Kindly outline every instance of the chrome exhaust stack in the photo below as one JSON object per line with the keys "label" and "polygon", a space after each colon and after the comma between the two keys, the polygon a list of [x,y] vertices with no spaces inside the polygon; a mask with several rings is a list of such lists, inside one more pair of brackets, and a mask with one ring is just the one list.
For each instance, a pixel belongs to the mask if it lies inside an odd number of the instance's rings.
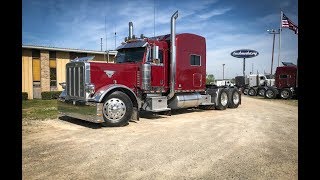
{"label": "chrome exhaust stack", "polygon": [[129,34],[128,38],[129,40],[133,38],[133,23],[131,22],[129,22]]}
{"label": "chrome exhaust stack", "polygon": [[174,92],[175,85],[176,67],[176,47],[175,43],[176,35],[176,20],[178,17],[178,11],[177,11],[172,15],[171,20],[171,34],[170,39],[171,47],[170,45],[171,57],[171,66],[170,71],[171,69],[170,80],[171,84],[170,85],[170,92],[167,96],[168,101],[169,100],[173,97],[175,93]]}

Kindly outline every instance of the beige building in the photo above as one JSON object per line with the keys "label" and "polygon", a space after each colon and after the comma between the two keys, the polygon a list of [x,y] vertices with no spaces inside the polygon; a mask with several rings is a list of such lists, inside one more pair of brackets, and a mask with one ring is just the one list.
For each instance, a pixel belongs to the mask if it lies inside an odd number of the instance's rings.
{"label": "beige building", "polygon": [[28,99],[41,98],[41,92],[50,91],[62,91],[62,87],[58,84],[66,81],[65,71],[66,72],[65,66],[69,61],[78,57],[95,56],[94,61],[105,61],[113,64],[117,51],[107,51],[107,53],[103,51],[84,50],[78,49],[61,48],[40,46],[28,45],[22,45],[22,92],[28,92]]}

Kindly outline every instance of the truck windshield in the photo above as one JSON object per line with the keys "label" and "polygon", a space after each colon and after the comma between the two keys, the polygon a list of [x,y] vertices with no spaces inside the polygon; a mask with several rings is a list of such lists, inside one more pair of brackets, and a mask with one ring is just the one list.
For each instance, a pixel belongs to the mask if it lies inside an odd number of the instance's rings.
{"label": "truck windshield", "polygon": [[143,47],[139,48],[130,48],[122,49],[118,50],[118,52],[116,56],[115,62],[118,63],[135,62],[141,62],[143,58],[145,50],[145,48]]}

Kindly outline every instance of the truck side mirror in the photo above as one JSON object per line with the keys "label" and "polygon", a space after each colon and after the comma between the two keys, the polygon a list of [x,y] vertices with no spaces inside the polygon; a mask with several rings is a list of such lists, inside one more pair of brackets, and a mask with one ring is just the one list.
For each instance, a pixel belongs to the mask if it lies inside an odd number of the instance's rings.
{"label": "truck side mirror", "polygon": [[159,46],[153,46],[152,51],[152,60],[157,59],[159,59]]}

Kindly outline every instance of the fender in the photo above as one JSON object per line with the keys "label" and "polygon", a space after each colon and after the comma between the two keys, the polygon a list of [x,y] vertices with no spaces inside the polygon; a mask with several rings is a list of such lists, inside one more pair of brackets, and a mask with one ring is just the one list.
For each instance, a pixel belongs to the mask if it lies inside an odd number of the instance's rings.
{"label": "fender", "polygon": [[[125,92],[129,97],[131,99],[136,101],[139,109],[141,107],[141,103],[139,99],[138,99],[136,95],[131,89],[126,86],[119,84],[112,84],[104,86],[101,88],[96,92],[95,93],[91,99],[92,100],[96,102],[102,102],[103,98],[110,92],[113,90],[118,89],[123,91],[127,91]],[[133,103],[134,105],[134,102]]]}

